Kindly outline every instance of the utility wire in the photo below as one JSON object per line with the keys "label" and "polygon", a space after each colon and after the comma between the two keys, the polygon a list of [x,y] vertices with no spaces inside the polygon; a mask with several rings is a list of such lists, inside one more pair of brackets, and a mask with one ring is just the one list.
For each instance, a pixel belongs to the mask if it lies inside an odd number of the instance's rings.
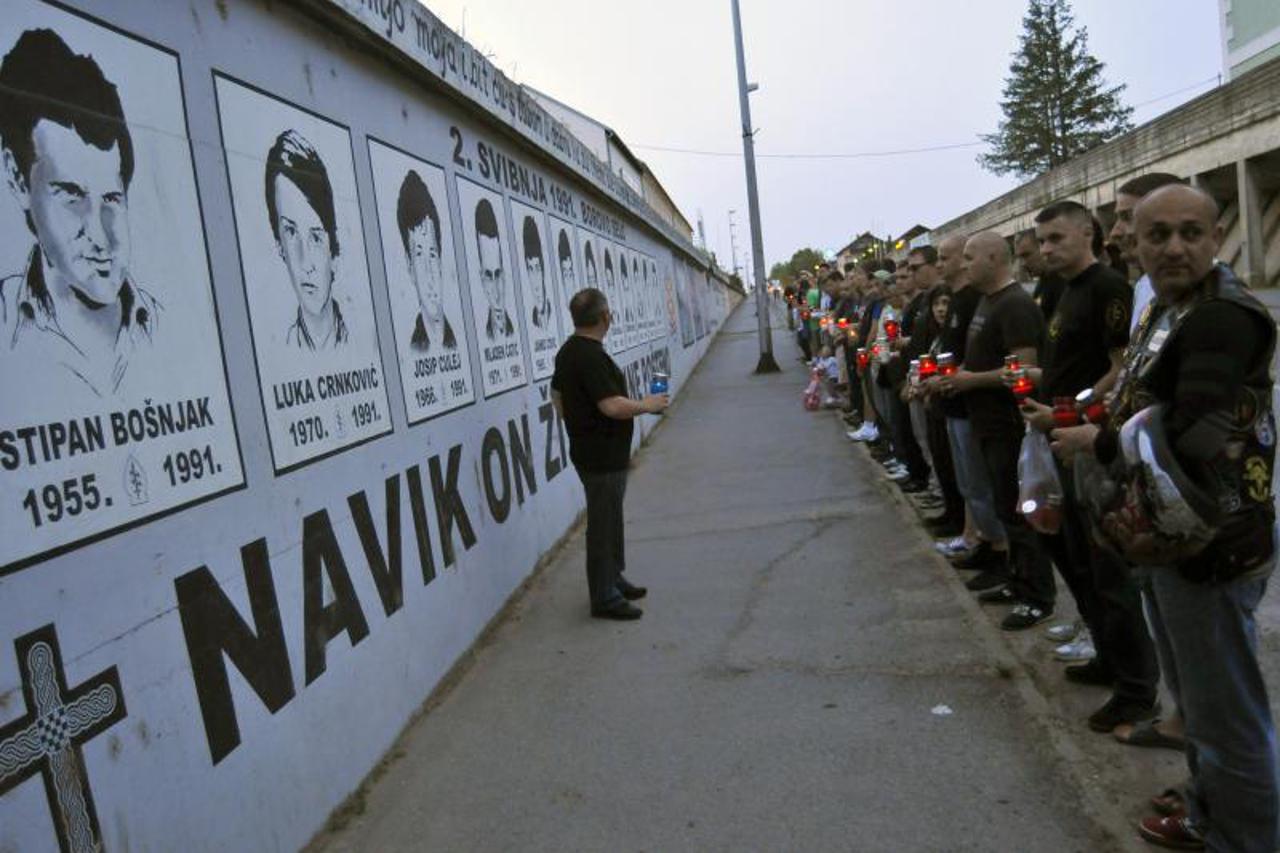
{"label": "utility wire", "polygon": [[[864,152],[827,153],[796,152],[792,153],[756,153],[756,158],[795,159],[854,159],[883,157],[976,147],[985,144],[979,141],[919,148]],[[711,151],[631,143],[627,143],[629,147],[649,150],[705,156],[742,158],[742,152]]]}
{"label": "utility wire", "polygon": [[[862,152],[841,152],[823,153],[819,152],[755,153],[758,158],[805,160],[844,160],[886,157],[972,148],[986,145],[982,140],[917,148]],[[742,152],[704,150],[634,143],[628,143],[629,147],[655,151],[712,157],[742,158]],[[1219,74],[1145,101],[1132,105],[1135,110],[1221,80]]]}

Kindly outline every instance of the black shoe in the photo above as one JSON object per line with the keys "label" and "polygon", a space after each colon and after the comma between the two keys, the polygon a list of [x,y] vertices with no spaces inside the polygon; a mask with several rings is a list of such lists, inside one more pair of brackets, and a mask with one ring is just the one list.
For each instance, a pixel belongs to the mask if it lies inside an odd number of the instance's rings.
{"label": "black shoe", "polygon": [[969,579],[965,584],[966,588],[972,591],[979,592],[992,589],[1000,586],[1009,582],[1006,573],[989,570],[983,570],[977,575]]}
{"label": "black shoe", "polygon": [[927,530],[934,538],[941,539],[953,538],[962,534],[964,527],[963,521],[948,517],[944,515],[926,523]]}
{"label": "black shoe", "polygon": [[1019,601],[1016,596],[1007,584],[988,589],[977,596],[977,600],[981,603],[986,604],[1015,604]]}
{"label": "black shoe", "polygon": [[982,542],[975,550],[968,555],[953,561],[953,565],[958,569],[967,570],[993,570],[1003,572],[1007,564],[1007,552],[996,552],[988,542]]}
{"label": "black shoe", "polygon": [[1064,670],[1064,675],[1068,680],[1078,684],[1108,687],[1112,686],[1115,680],[1114,675],[1097,663],[1096,659],[1086,663],[1068,666]]}
{"label": "black shoe", "polygon": [[1053,613],[1053,608],[1043,608],[1024,603],[1016,605],[1001,623],[1001,629],[1007,631],[1016,631],[1025,630],[1043,622],[1052,617]]}
{"label": "black shoe", "polygon": [[625,600],[632,601],[642,599],[647,595],[647,587],[639,586],[632,584],[620,576],[615,585]]}
{"label": "black shoe", "polygon": [[904,493],[911,494],[923,492],[927,489],[928,485],[923,479],[909,478],[898,482],[898,486]]}
{"label": "black shoe", "polygon": [[1103,733],[1111,733],[1118,725],[1137,723],[1155,718],[1160,711],[1159,701],[1142,702],[1127,698],[1113,695],[1104,705],[1088,717],[1088,725],[1091,730]]}
{"label": "black shoe", "polygon": [[626,621],[638,620],[642,617],[643,611],[625,601],[621,601],[611,606],[602,608],[593,608],[591,614],[592,618]]}

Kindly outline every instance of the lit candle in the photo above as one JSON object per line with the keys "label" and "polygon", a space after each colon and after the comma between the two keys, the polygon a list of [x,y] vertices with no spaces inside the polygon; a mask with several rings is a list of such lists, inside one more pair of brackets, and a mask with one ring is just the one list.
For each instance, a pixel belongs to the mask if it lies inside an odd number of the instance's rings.
{"label": "lit candle", "polygon": [[896,341],[899,335],[900,328],[898,322],[894,320],[888,320],[883,325],[886,338],[891,342]]}
{"label": "lit candle", "polygon": [[1012,385],[1012,392],[1019,401],[1025,400],[1031,393],[1034,388],[1034,386],[1025,369],[1020,367]]}
{"label": "lit candle", "polygon": [[935,357],[931,354],[922,354],[919,359],[919,374],[922,379],[927,379],[937,374],[938,370],[938,366]]}
{"label": "lit candle", "polygon": [[951,376],[958,372],[953,353],[943,353],[938,356],[937,362],[938,366],[938,371],[941,376]]}

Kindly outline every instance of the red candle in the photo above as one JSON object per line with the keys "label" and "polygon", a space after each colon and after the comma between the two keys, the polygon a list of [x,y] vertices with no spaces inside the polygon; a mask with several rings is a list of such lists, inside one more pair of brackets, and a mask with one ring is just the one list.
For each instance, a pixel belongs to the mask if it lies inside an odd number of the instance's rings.
{"label": "red candle", "polygon": [[1034,388],[1033,384],[1026,372],[1025,368],[1019,368],[1015,379],[1012,386],[1012,392],[1019,401],[1025,400],[1031,393]]}
{"label": "red candle", "polygon": [[884,323],[884,330],[886,338],[891,342],[896,341],[900,330],[898,322],[893,320],[889,320]]}
{"label": "red candle", "polygon": [[837,320],[837,325],[841,330],[845,330],[848,326],[848,322],[847,318],[842,317]]}
{"label": "red candle", "polygon": [[1079,425],[1081,421],[1080,416],[1076,411],[1074,398],[1069,397],[1055,397],[1053,403],[1053,419],[1056,427],[1069,427]]}
{"label": "red candle", "polygon": [[953,353],[943,353],[938,356],[937,365],[938,363],[938,371],[941,376],[951,376],[958,372]]}
{"label": "red candle", "polygon": [[860,370],[865,370],[869,363],[869,354],[867,348],[859,348],[856,353],[857,365]]}
{"label": "red candle", "polygon": [[1020,368],[1020,363],[1017,355],[1011,354],[1004,357],[1004,365],[1005,369],[1012,372],[1017,372]]}
{"label": "red candle", "polygon": [[938,365],[935,357],[931,354],[922,354],[919,359],[919,374],[922,379],[927,379],[937,374],[938,370]]}
{"label": "red candle", "polygon": [[1084,421],[1093,424],[1100,424],[1107,418],[1108,412],[1105,400],[1099,398],[1092,389],[1086,389],[1077,395],[1075,402],[1077,410]]}

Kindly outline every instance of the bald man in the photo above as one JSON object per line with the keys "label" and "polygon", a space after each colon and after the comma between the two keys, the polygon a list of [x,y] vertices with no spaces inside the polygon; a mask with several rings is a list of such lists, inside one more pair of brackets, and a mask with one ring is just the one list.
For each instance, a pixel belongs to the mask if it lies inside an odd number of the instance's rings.
{"label": "bald man", "polygon": [[962,273],[982,296],[969,327],[964,365],[956,374],[941,381],[942,392],[963,397],[984,468],[991,484],[995,510],[1008,542],[1008,566],[1002,579],[997,568],[988,570],[989,588],[978,597],[981,602],[1013,604],[1013,608],[1000,625],[1005,631],[1025,630],[1052,617],[1056,592],[1051,565],[1036,535],[1018,511],[1018,462],[1024,429],[1016,400],[1002,382],[1005,356],[1016,355],[1023,365],[1035,366],[1044,323],[1039,307],[1012,278],[1012,255],[1004,237],[994,232],[982,232],[970,238],[963,249]]}
{"label": "bald man", "polygon": [[[1151,404],[1164,404],[1163,425],[1171,451],[1181,467],[1222,511],[1213,540],[1205,548],[1170,565],[1150,566],[1152,631],[1167,685],[1184,715],[1191,780],[1181,814],[1143,819],[1139,828],[1144,837],[1162,845],[1262,853],[1280,847],[1274,724],[1257,653],[1256,613],[1275,562],[1274,507],[1271,485],[1276,439],[1270,372],[1277,332],[1269,313],[1226,266],[1213,262],[1223,237],[1215,200],[1199,190],[1174,184],[1146,194],[1133,212],[1136,251],[1155,291],[1155,300],[1127,353],[1107,426],[1054,431],[1058,451],[1065,454],[1091,449],[1105,465],[1117,460],[1118,432],[1127,420]],[[1112,542],[1136,560],[1135,536],[1109,524]]]}
{"label": "bald man", "polygon": [[[967,509],[962,543],[964,550],[956,549],[954,565],[960,569],[976,571],[966,582],[967,588],[979,592],[1005,584],[1007,575],[1007,543],[1003,526],[995,512],[992,488],[979,447],[972,431],[967,408],[962,395],[942,395],[939,401],[944,417],[956,483]],[[971,285],[963,270],[963,256],[966,239],[964,235],[951,235],[938,245],[938,275],[953,293],[946,327],[940,332],[939,353],[951,353],[957,365],[964,365],[969,327],[982,295]],[[940,393],[939,380],[930,380],[930,391]]]}

